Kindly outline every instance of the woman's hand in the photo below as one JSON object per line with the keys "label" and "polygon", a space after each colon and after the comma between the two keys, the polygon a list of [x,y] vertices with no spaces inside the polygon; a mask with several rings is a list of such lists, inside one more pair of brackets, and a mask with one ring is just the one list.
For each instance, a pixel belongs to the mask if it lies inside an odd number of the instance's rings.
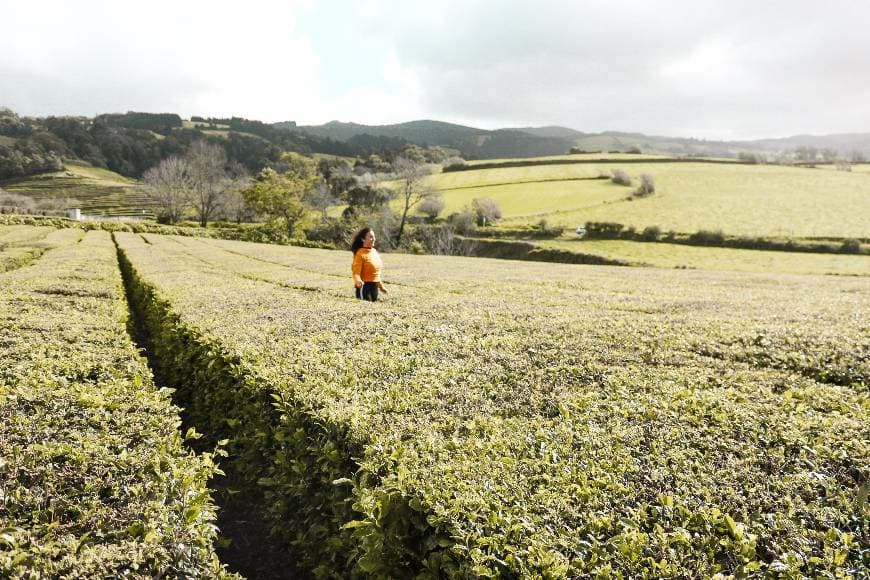
{"label": "woman's hand", "polygon": [[362,288],[363,284],[361,281],[356,281],[354,284],[355,288],[357,289]]}
{"label": "woman's hand", "polygon": [[383,283],[379,282],[378,285],[380,291],[386,294],[389,294],[389,292],[385,286],[384,287]]}

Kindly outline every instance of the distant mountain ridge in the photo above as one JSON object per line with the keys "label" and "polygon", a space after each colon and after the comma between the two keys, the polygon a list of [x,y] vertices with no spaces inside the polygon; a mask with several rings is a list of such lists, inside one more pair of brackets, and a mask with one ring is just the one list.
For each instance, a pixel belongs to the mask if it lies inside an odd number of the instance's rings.
{"label": "distant mountain ridge", "polygon": [[735,141],[709,140],[678,137],[656,136],[634,133],[611,131],[599,133],[586,133],[570,128],[557,126],[509,128],[490,130],[432,120],[417,120],[404,123],[385,125],[367,125],[334,121],[321,125],[298,126],[291,122],[274,124],[275,127],[344,142],[365,135],[403,140],[420,145],[439,146],[457,150],[462,156],[471,159],[483,159],[542,156],[567,154],[572,148],[583,151],[627,151],[639,149],[645,153],[686,156],[710,156],[733,157],[742,152],[775,153],[803,147],[832,150],[844,156],[858,152],[870,158],[870,133],[856,133],[815,136],[803,135],[781,138]]}

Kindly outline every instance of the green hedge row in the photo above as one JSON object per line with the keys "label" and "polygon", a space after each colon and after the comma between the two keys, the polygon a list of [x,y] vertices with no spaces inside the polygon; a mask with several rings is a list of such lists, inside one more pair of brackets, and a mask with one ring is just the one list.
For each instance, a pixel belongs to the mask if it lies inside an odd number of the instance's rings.
{"label": "green hedge row", "polygon": [[595,255],[554,249],[541,248],[530,242],[501,240],[478,238],[466,238],[474,242],[474,255],[480,257],[519,260],[525,260],[573,264],[611,265],[618,266],[630,266],[629,262],[615,259],[611,259]]}
{"label": "green hedge row", "polygon": [[51,240],[56,246],[31,265],[0,275],[0,578],[88,578],[227,577],[213,551],[215,510],[206,483],[218,471],[212,454],[196,456],[187,451],[179,429],[180,419],[167,391],[156,389],[144,360],[138,354],[125,329],[127,313],[115,249],[109,233],[62,230]]}
{"label": "green hedge row", "polygon": [[297,239],[289,240],[284,232],[264,224],[248,224],[230,227],[225,224],[219,227],[202,228],[185,222],[174,226],[145,221],[79,221],[58,217],[22,215],[0,215],[0,226],[11,225],[44,226],[58,228],[78,228],[86,231],[97,230],[113,232],[146,233],[193,237],[199,237],[289,245],[312,248],[335,249],[332,244],[321,242]]}
{"label": "green hedge row", "polygon": [[[273,535],[289,547],[298,561],[297,573],[328,577],[352,575],[401,576],[411,563],[420,564],[405,553],[409,548],[401,541],[408,533],[408,499],[390,495],[378,503],[391,507],[375,519],[383,524],[383,534],[376,539],[355,529],[353,522],[364,516],[354,508],[361,497],[384,490],[362,492],[377,487],[378,474],[361,472],[354,458],[363,456],[363,443],[344,428],[331,424],[305,404],[289,397],[275,382],[263,379],[239,353],[234,353],[177,313],[177,308],[156,286],[152,277],[170,263],[178,274],[215,288],[239,282],[222,272],[214,276],[214,271],[166,244],[157,255],[136,237],[118,235],[121,263],[133,306],[148,335],[148,347],[160,379],[177,387],[176,396],[192,423],[215,438],[228,439],[227,485],[238,492],[233,499],[255,507],[271,522]],[[424,517],[420,514],[413,521],[422,528],[429,529]]]}
{"label": "green hedge row", "polygon": [[669,232],[663,233],[658,226],[649,226],[640,231],[633,227],[627,227],[623,224],[615,222],[585,222],[585,237],[595,239],[621,239],[648,242],[658,242],[689,245],[773,251],[839,254],[870,254],[870,248],[862,247],[862,240],[846,238],[838,242],[825,243],[817,241],[780,240],[757,237],[727,235],[721,231],[701,230],[691,234]]}

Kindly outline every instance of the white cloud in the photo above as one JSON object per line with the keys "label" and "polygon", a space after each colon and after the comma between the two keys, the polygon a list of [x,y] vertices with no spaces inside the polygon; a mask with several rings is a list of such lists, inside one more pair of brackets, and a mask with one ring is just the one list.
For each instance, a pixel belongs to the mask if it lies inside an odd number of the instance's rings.
{"label": "white cloud", "polygon": [[105,0],[31,0],[4,5],[5,32],[0,38],[0,103],[25,114],[89,114],[128,110],[174,111],[186,115],[238,115],[265,121],[292,120],[311,124],[333,119],[384,124],[425,117],[492,127],[501,125],[562,124],[588,131],[609,129],[705,137],[754,136],[870,130],[870,43],[864,29],[870,18],[870,4],[851,0],[833,0],[822,6],[809,0],[754,2],[747,0],[646,1],[636,0],[539,0],[534,3],[487,0],[448,0],[428,5],[394,0],[292,0],[112,2]]}

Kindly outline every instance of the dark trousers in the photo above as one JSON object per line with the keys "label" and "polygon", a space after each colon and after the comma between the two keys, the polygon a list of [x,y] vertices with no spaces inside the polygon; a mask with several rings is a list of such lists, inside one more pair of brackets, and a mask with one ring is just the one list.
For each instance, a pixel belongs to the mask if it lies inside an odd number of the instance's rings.
{"label": "dark trousers", "polygon": [[379,292],[378,282],[364,282],[362,288],[355,288],[356,298],[373,302],[377,301]]}

